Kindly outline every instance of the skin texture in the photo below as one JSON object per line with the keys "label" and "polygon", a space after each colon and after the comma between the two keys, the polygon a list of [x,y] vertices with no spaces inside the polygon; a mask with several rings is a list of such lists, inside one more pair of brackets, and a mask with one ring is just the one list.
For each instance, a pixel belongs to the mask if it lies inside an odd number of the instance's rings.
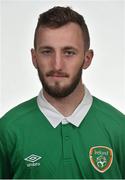
{"label": "skin texture", "polygon": [[81,77],[82,73],[82,69],[88,68],[91,63],[93,56],[93,50],[85,50],[84,46],[83,34],[79,25],[71,22],[61,27],[55,29],[44,27],[39,27],[36,40],[36,49],[31,49],[32,60],[35,67],[38,71],[39,77],[43,86],[43,91],[44,95],[49,102],[51,104],[59,111],[65,116],[70,116],[82,100],[84,96],[84,87],[82,83],[82,79]]}

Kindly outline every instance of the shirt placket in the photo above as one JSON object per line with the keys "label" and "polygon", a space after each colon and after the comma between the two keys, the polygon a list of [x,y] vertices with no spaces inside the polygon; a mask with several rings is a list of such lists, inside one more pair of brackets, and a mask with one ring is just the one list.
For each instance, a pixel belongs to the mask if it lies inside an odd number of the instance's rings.
{"label": "shirt placket", "polygon": [[71,178],[72,168],[72,148],[71,133],[71,124],[66,124],[68,125],[62,125],[62,140],[63,146],[62,144],[63,150],[63,161],[65,176],[67,178]]}

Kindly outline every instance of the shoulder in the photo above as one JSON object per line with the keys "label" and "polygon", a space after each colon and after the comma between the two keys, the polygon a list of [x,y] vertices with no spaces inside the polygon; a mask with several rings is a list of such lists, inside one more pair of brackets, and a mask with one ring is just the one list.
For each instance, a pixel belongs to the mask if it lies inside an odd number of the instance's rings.
{"label": "shoulder", "polygon": [[8,126],[9,125],[13,123],[14,122],[16,121],[14,120],[22,119],[20,118],[26,117],[31,113],[35,112],[37,108],[37,104],[36,97],[33,98],[20,104],[13,108],[4,115],[0,120],[0,127],[6,125]]}
{"label": "shoulder", "polygon": [[125,117],[125,115],[117,109],[110,104],[104,101],[97,98],[98,97],[93,97],[93,99],[95,107],[96,108],[103,113],[108,113],[109,114],[116,115],[120,116]]}
{"label": "shoulder", "polygon": [[95,97],[93,97],[93,107],[97,118],[102,118],[100,119],[105,121],[106,123],[106,120],[109,125],[111,121],[112,124],[113,123],[124,124],[125,126],[125,115],[110,104],[99,99]]}

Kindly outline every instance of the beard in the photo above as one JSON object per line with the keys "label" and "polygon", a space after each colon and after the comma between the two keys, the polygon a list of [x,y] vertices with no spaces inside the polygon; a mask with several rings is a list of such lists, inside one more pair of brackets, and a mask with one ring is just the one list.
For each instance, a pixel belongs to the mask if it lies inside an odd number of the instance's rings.
{"label": "beard", "polygon": [[[55,82],[54,86],[49,85],[46,81],[43,75],[43,74],[39,68],[38,67],[38,72],[39,78],[42,84],[44,90],[51,96],[55,98],[63,98],[71,94],[75,89],[79,83],[81,79],[82,73],[82,67],[80,67],[78,71],[74,77],[72,79],[71,83],[69,85],[62,87],[61,87],[59,82],[57,82],[59,81]],[[59,72],[55,72],[58,73],[56,74],[62,75],[66,78],[70,77],[68,76],[70,75]],[[55,73],[54,71],[52,71],[47,74],[46,75],[46,76],[50,76],[54,74]]]}

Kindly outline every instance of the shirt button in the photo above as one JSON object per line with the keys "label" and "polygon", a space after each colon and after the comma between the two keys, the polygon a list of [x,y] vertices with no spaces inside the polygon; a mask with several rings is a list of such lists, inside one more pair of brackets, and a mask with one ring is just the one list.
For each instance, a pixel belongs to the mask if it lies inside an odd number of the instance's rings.
{"label": "shirt button", "polygon": [[69,136],[65,136],[65,140],[68,141],[69,140]]}

